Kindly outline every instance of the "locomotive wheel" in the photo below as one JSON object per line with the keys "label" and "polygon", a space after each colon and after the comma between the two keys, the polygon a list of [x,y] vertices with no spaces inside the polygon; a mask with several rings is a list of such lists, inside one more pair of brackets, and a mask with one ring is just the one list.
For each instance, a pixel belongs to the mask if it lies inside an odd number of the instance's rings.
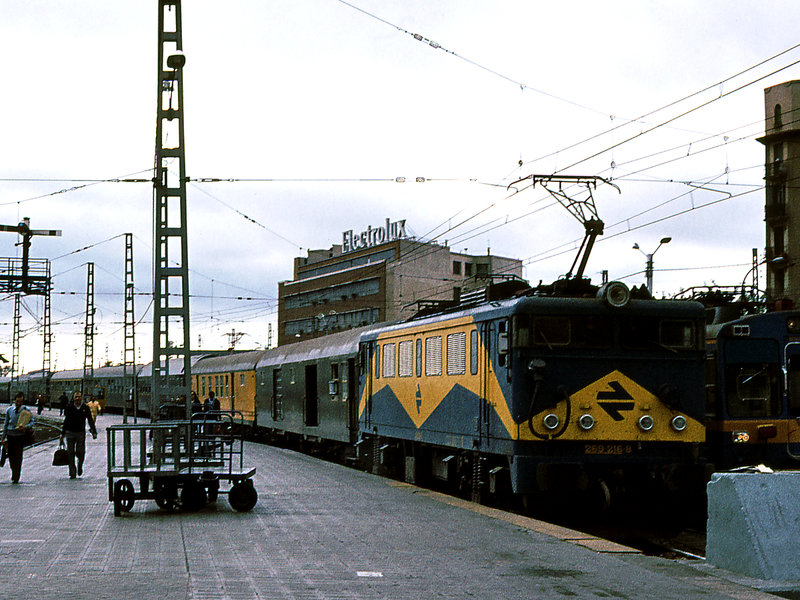
{"label": "locomotive wheel", "polygon": [[133,507],[135,500],[135,493],[133,485],[130,480],[124,479],[115,481],[114,486],[114,515],[119,517],[122,512],[129,512]]}
{"label": "locomotive wheel", "polygon": [[246,512],[252,510],[258,499],[258,495],[251,479],[234,484],[229,492],[228,497],[229,503],[233,509],[239,512]]}
{"label": "locomotive wheel", "polygon": [[155,500],[157,505],[161,508],[170,512],[175,509],[177,502],[177,488],[174,482],[161,480],[156,480],[154,484]]}
{"label": "locomotive wheel", "polygon": [[183,485],[181,492],[181,506],[184,511],[189,512],[195,512],[203,508],[207,501],[206,490],[202,483],[197,479],[188,479]]}

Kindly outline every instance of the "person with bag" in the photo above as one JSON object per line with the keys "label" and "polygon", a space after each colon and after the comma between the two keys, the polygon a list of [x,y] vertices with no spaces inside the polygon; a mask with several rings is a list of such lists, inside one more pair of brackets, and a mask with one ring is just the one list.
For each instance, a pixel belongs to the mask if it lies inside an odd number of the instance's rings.
{"label": "person with bag", "polygon": [[12,406],[8,408],[0,441],[5,449],[11,469],[11,480],[13,484],[18,484],[20,479],[24,447],[33,437],[33,420],[31,412],[23,406],[25,395],[21,392],[17,392]]}
{"label": "person with bag", "polygon": [[[94,440],[98,437],[91,411],[88,406],[83,403],[81,391],[76,391],[73,398],[73,403],[65,409],[64,421],[60,438],[60,443],[66,439],[67,450],[69,457],[69,473],[70,479],[76,479],[76,474],[81,477],[83,470],[83,466],[85,455],[85,430],[87,421]],[[77,456],[77,469],[75,460]]]}

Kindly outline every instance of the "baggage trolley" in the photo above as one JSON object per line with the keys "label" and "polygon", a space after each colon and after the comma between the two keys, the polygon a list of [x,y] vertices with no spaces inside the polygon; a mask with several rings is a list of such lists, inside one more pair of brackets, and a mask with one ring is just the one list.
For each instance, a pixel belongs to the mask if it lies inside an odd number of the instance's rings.
{"label": "baggage trolley", "polygon": [[[227,494],[230,506],[240,512],[250,511],[257,503],[258,495],[251,480],[257,469],[243,467],[243,441],[238,432],[242,430],[242,414],[237,411],[213,411],[193,414],[190,419],[154,422],[146,424],[127,424],[113,425],[107,428],[107,453],[109,501],[113,501],[115,516],[130,511],[137,499],[154,499],[159,507],[168,511],[176,510],[195,511],[216,500],[220,493]],[[223,482],[230,485],[229,490],[220,489]],[[133,483],[138,481],[138,491]]]}

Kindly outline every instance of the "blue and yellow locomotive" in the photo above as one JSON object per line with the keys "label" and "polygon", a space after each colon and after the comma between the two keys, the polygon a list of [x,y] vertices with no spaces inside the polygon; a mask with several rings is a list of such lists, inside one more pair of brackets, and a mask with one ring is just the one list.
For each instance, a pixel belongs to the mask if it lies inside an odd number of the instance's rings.
{"label": "blue and yellow locomotive", "polygon": [[633,299],[626,285],[614,281],[601,288],[585,285],[580,294],[564,296],[541,287],[515,297],[368,331],[361,338],[362,383],[358,409],[361,441],[372,441],[374,470],[381,466],[405,472],[406,480],[444,479],[479,496],[483,491],[496,492],[507,482],[515,494],[600,491],[606,503],[613,490],[656,479],[668,484],[676,475],[694,475],[704,438],[703,355],[704,308],[697,302]]}
{"label": "blue and yellow locomotive", "polygon": [[721,323],[712,323],[707,328],[708,378],[708,458],[718,470],[762,464],[778,469],[800,468],[800,311],[782,311],[743,316]]}

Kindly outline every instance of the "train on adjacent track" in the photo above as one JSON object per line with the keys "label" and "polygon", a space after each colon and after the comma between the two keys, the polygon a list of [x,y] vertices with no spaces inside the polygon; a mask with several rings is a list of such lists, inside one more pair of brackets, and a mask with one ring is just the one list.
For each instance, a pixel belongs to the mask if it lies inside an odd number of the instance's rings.
{"label": "train on adjacent track", "polygon": [[[597,287],[584,280],[563,281],[535,288],[509,283],[488,287],[484,299],[400,322],[366,326],[267,350],[192,356],[192,389],[202,398],[214,390],[223,410],[241,411],[254,436],[273,441],[291,442],[315,452],[332,454],[369,470],[419,482],[440,481],[475,499],[502,495],[609,503],[615,494],[644,488],[659,492],[701,489],[708,472],[761,462],[780,469],[798,465],[800,451],[800,311],[733,316],[730,322],[706,324],[708,309],[693,300],[654,300],[646,291],[615,282]],[[126,394],[120,366],[95,368],[89,391],[107,411],[121,412]],[[83,372],[75,369],[51,374],[51,398],[80,389]],[[139,407],[149,406],[148,365],[138,368]],[[33,389],[42,378],[34,373],[20,379],[19,387]]]}

